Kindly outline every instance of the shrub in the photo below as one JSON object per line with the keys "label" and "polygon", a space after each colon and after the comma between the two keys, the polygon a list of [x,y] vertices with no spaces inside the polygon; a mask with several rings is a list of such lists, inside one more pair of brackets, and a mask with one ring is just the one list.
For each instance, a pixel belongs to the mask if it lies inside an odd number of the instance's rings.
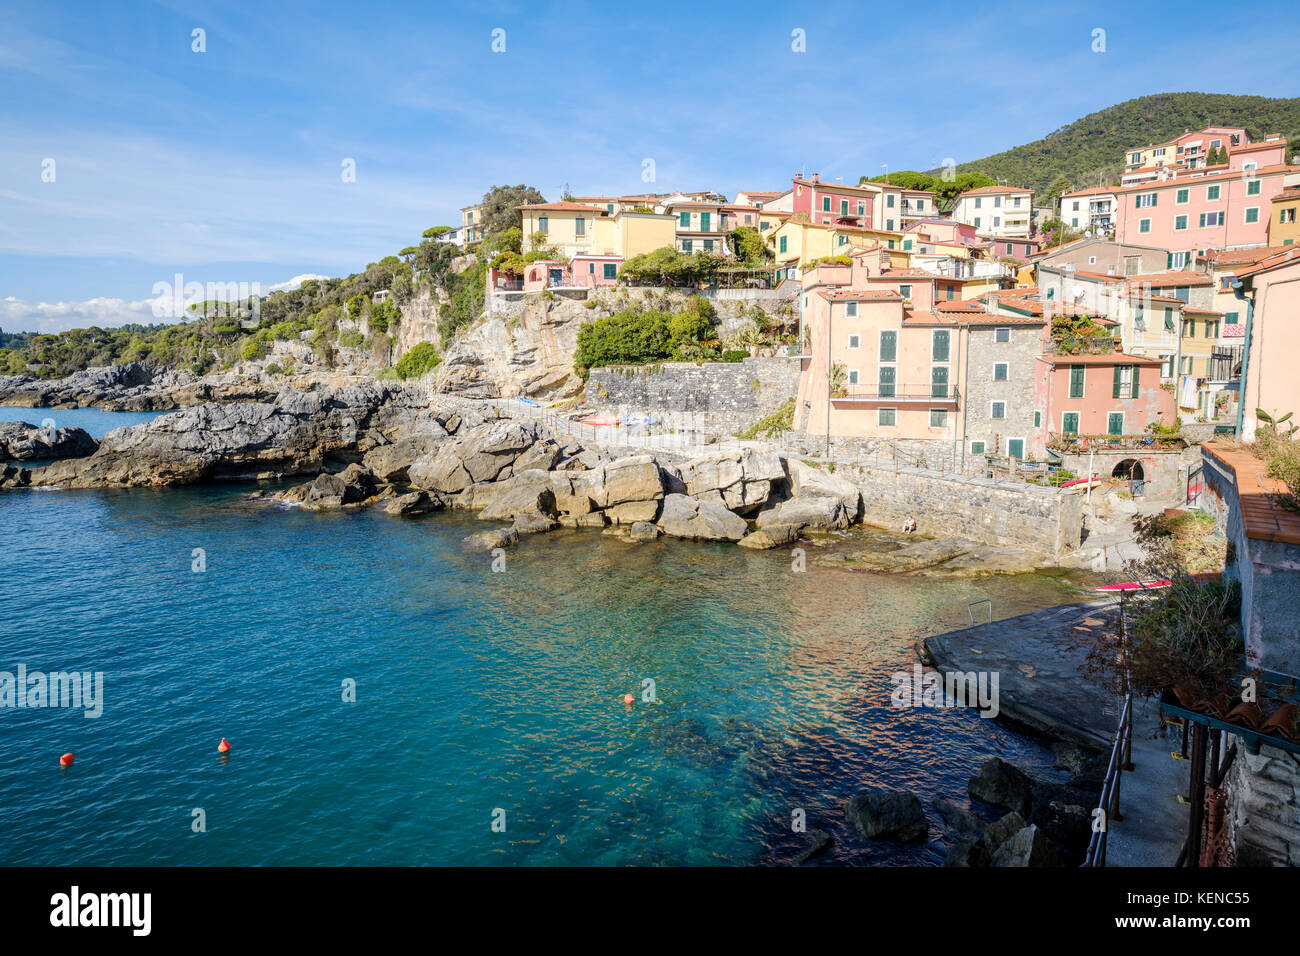
{"label": "shrub", "polygon": [[421,342],[416,345],[399,360],[395,367],[396,375],[403,380],[422,376],[434,369],[441,363],[442,357],[432,342]]}
{"label": "shrub", "polygon": [[796,398],[792,396],[773,412],[757,422],[748,429],[735,435],[741,439],[752,439],[760,437],[779,438],[783,432],[792,429]]}
{"label": "shrub", "polygon": [[254,361],[263,357],[267,354],[267,348],[265,344],[254,337],[246,340],[241,347],[240,354],[241,358],[246,361]]}
{"label": "shrub", "polygon": [[745,357],[749,354],[746,350],[734,349],[729,349],[722,352],[721,358],[723,362],[736,363],[742,362]]}

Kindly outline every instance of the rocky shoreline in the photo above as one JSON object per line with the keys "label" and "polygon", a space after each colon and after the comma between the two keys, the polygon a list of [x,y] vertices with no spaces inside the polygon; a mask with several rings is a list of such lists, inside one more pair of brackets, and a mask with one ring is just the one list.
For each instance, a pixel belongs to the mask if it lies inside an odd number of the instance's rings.
{"label": "rocky shoreline", "polygon": [[759,447],[717,452],[688,460],[668,453],[615,453],[562,440],[536,422],[492,417],[472,402],[393,382],[366,380],[354,385],[301,379],[272,393],[266,380],[188,380],[176,372],[145,380],[133,366],[121,366],[35,386],[28,380],[0,379],[0,399],[93,404],[116,410],[157,406],[219,393],[223,398],[187,405],[147,423],[113,430],[98,445],[69,449],[63,459],[41,468],[3,466],[0,487],[160,487],[226,480],[311,479],[302,484],[267,496],[319,509],[379,506],[399,516],[466,508],[501,526],[470,537],[465,545],[490,550],[557,528],[596,528],[637,541],[671,538],[734,543],[749,549],[771,549],[803,542],[816,547],[810,562],[820,567],[957,576],[1028,571],[1049,563],[1045,557],[989,547],[960,538],[916,539],[871,528],[871,516],[856,485],[809,463]]}

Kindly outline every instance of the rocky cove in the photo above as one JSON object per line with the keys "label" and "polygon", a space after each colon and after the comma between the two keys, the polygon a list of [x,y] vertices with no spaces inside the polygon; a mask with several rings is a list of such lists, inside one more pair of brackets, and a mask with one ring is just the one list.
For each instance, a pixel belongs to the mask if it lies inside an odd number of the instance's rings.
{"label": "rocky cove", "polygon": [[494,417],[491,408],[416,386],[366,380],[347,385],[303,377],[273,394],[265,378],[141,381],[132,368],[122,367],[34,388],[30,383],[7,381],[4,396],[99,402],[110,408],[185,401],[216,393],[226,400],[196,403],[141,425],[111,431],[98,443],[64,444],[56,462],[35,469],[4,463],[0,487],[162,487],[215,481],[312,479],[293,487],[259,493],[314,509],[381,507],[397,515],[450,509],[472,510],[497,526],[468,538],[466,546],[489,550],[559,528],[598,529],[637,541],[670,538],[730,542],[755,550],[809,544],[811,564],[857,570],[959,575],[1030,570],[1048,563],[1045,555],[992,546],[960,537],[914,538],[883,527],[852,481],[760,445],[689,458],[671,453],[589,447],[559,438],[539,423]]}

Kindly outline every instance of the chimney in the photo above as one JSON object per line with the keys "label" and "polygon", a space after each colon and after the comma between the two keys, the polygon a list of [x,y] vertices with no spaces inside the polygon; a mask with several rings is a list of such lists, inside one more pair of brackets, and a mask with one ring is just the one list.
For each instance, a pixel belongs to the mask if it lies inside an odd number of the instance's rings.
{"label": "chimney", "polygon": [[819,173],[815,172],[812,175],[811,180],[814,184],[820,182]]}

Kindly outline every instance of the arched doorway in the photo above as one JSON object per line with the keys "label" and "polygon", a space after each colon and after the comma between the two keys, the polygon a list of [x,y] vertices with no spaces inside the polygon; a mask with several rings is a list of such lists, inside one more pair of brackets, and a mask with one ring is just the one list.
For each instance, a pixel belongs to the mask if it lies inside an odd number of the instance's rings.
{"label": "arched doorway", "polygon": [[1140,460],[1129,458],[1120,461],[1112,471],[1112,477],[1123,478],[1129,482],[1129,490],[1136,497],[1144,494],[1145,486],[1145,473]]}

